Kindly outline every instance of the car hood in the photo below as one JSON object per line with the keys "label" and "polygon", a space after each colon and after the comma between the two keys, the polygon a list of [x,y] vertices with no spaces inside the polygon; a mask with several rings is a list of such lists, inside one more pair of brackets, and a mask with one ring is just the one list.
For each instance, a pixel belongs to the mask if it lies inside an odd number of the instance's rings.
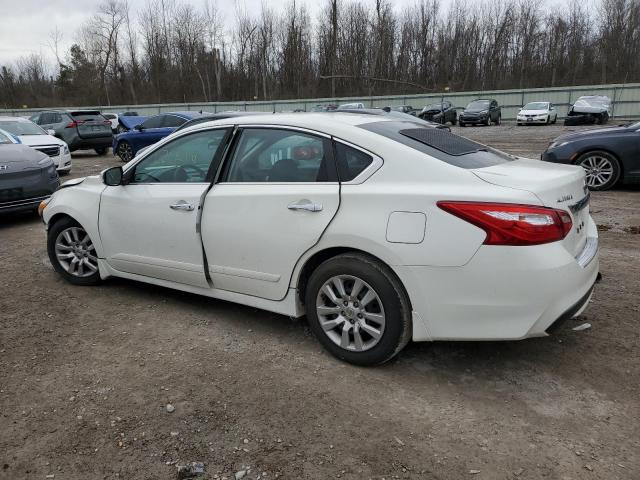
{"label": "car hood", "polygon": [[537,110],[524,110],[524,109],[519,111],[519,114],[524,115],[538,115],[547,114],[548,112],[549,111],[545,109]]}
{"label": "car hood", "polygon": [[0,169],[0,175],[4,173],[12,173],[34,169],[40,169],[49,165],[39,165],[39,162],[45,159],[49,159],[48,155],[24,145],[16,144],[10,144],[6,145],[0,145],[0,166],[5,167]]}
{"label": "car hood", "polygon": [[621,126],[617,126],[615,127],[610,127],[593,129],[576,132],[568,133],[560,136],[555,139],[554,142],[575,140],[609,135],[616,133],[632,133],[635,131],[627,127]]}
{"label": "car hood", "polygon": [[489,111],[489,107],[485,107],[487,108],[477,109],[465,109],[464,108],[463,113],[467,113],[476,114],[482,112],[487,112]]}
{"label": "car hood", "polygon": [[127,129],[131,129],[137,125],[141,123],[150,117],[146,116],[119,116],[117,121]]}
{"label": "car hood", "polygon": [[65,145],[65,142],[53,136],[49,135],[20,135],[19,138],[21,142],[25,145],[31,146],[54,145]]}
{"label": "car hood", "polygon": [[609,111],[607,110],[609,109],[604,106],[599,106],[579,105],[575,105],[571,107],[571,110],[576,113],[601,113]]}

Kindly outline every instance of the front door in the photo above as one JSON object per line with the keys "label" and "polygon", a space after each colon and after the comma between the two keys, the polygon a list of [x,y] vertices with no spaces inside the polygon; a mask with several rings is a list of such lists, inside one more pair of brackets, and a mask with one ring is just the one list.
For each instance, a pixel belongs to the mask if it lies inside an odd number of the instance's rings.
{"label": "front door", "polygon": [[337,211],[339,204],[339,188],[330,139],[300,131],[266,127],[243,129],[221,179],[207,195],[202,218],[202,239],[214,288],[237,292],[278,301],[285,297],[295,264],[304,252],[316,244]]}
{"label": "front door", "polygon": [[217,129],[181,136],[151,153],[125,173],[125,178],[130,178],[130,184],[106,187],[101,197],[99,220],[99,230],[107,261],[116,270],[202,287],[209,287],[205,276],[201,240],[196,229],[203,195],[209,187],[215,163],[219,160],[228,129]]}

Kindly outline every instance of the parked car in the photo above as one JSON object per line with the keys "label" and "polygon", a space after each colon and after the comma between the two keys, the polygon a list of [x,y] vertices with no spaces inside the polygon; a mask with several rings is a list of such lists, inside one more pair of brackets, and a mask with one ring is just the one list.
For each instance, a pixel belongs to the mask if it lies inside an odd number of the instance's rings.
{"label": "parked car", "polygon": [[534,124],[555,124],[557,120],[557,112],[553,103],[544,101],[542,102],[532,102],[528,103],[521,108],[517,115],[517,125],[521,125],[525,124],[529,125]]}
{"label": "parked car", "polygon": [[457,112],[455,107],[450,101],[444,101],[425,106],[418,115],[422,119],[442,124],[450,122],[452,126],[456,125],[457,119]]}
{"label": "parked car", "polygon": [[104,117],[96,110],[54,110],[40,112],[30,117],[30,120],[46,130],[51,130],[55,131],[55,136],[66,142],[71,152],[78,150],[84,150],[93,149],[99,155],[105,155],[112,142],[111,122]]}
{"label": "parked car", "polygon": [[235,118],[233,127],[224,120],[194,126],[163,139],[128,165],[113,167],[56,192],[43,206],[49,257],[56,271],[71,283],[91,286],[112,275],[240,303],[294,317],[306,315],[312,331],[332,355],[359,365],[379,364],[395,356],[410,340],[511,340],[543,336],[565,319],[580,314],[588,304],[598,273],[598,232],[587,207],[588,199],[583,189],[585,174],[581,168],[513,157],[444,130],[431,128],[417,122],[372,115],[298,113]]}
{"label": "parked car", "polygon": [[602,128],[571,133],[560,136],[553,141],[541,156],[542,160],[554,163],[574,164],[583,167],[586,172],[586,184],[590,190],[606,190],[611,188],[621,181],[625,183],[640,183],[640,122],[614,127]]}
{"label": "parked car", "polygon": [[120,116],[139,116],[138,112],[136,111],[126,111],[121,113]]}
{"label": "parked car", "polygon": [[69,148],[65,142],[54,136],[55,131],[46,131],[26,118],[16,117],[4,116],[0,118],[0,128],[14,136],[18,139],[20,143],[40,151],[44,153],[50,157],[54,163],[59,174],[67,174],[71,169],[72,165],[72,161]]}
{"label": "parked car", "polygon": [[338,108],[338,110],[349,109],[364,109],[365,107],[363,103],[357,102],[355,103],[351,103],[341,104]]}
{"label": "parked car", "polygon": [[392,106],[388,107],[390,110],[412,115],[416,116],[418,111],[416,109],[409,105],[398,105],[396,106]]}
{"label": "parked car", "polygon": [[471,102],[466,107],[459,115],[458,119],[460,127],[464,127],[469,124],[473,125],[477,125],[481,124],[489,126],[493,124],[499,125],[501,122],[501,108],[496,100],[492,99],[479,99]]}
{"label": "parked car", "polygon": [[103,115],[106,119],[110,121],[113,135],[114,134],[116,134],[118,130],[119,123],[118,119],[119,115],[115,113],[104,113]]}
{"label": "parked car", "polygon": [[155,116],[149,117],[141,123],[134,126],[132,130],[118,134],[113,139],[113,151],[119,156],[122,161],[127,162],[136,156],[137,151],[160,140],[173,132],[179,127],[188,121],[194,118],[200,117],[203,114],[193,111],[188,111],[184,112],[173,112],[163,113]]}
{"label": "parked car", "polygon": [[49,198],[59,185],[59,178],[53,160],[44,153],[22,144],[9,132],[0,130],[0,214],[21,211],[35,211],[41,202]]}
{"label": "parked car", "polygon": [[564,125],[602,124],[607,123],[610,115],[611,101],[608,96],[603,96],[596,95],[592,96],[582,96],[569,108],[567,116],[564,121]]}
{"label": "parked car", "polygon": [[339,107],[338,106],[334,104],[318,104],[311,108],[311,112],[322,112],[335,110]]}
{"label": "parked car", "polygon": [[378,115],[396,118],[399,120],[408,121],[421,124],[432,128],[445,129],[450,131],[450,128],[444,125],[419,118],[412,115],[389,109],[386,107],[381,109],[374,108],[368,109],[343,109],[338,111],[341,113],[347,113],[365,115]]}

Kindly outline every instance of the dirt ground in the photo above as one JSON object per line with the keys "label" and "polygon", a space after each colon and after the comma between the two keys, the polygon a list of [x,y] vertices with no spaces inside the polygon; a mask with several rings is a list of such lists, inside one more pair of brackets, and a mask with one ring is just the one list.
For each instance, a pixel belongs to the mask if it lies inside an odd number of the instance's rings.
{"label": "dirt ground", "polygon": [[[109,280],[100,286],[83,288],[67,284],[53,271],[47,259],[44,228],[34,215],[0,217],[0,479],[176,479],[178,465],[196,461],[205,462],[205,478],[243,478],[446,479],[640,479],[640,234],[640,188],[621,187],[609,192],[593,194],[592,211],[601,231],[601,269],[603,277],[585,314],[552,337],[516,342],[411,344],[394,362],[379,368],[357,368],[337,361],[322,350],[305,323],[255,309],[124,280]],[[565,127],[500,127],[453,129],[512,153],[536,157]],[[94,173],[119,161],[89,153],[74,154],[72,177]],[[578,333],[569,328],[587,322],[593,326]],[[176,407],[172,414],[165,409],[168,402]]]}

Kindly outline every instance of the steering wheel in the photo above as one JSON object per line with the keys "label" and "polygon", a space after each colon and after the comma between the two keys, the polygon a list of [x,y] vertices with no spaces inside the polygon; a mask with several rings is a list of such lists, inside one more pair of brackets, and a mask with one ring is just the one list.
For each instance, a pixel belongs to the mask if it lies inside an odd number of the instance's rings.
{"label": "steering wheel", "polygon": [[185,165],[181,165],[176,167],[174,171],[174,181],[179,182],[183,182],[187,181],[188,177],[188,170],[194,171],[195,173],[199,175],[203,182],[205,180],[208,173],[196,165],[191,164],[187,164]]}

